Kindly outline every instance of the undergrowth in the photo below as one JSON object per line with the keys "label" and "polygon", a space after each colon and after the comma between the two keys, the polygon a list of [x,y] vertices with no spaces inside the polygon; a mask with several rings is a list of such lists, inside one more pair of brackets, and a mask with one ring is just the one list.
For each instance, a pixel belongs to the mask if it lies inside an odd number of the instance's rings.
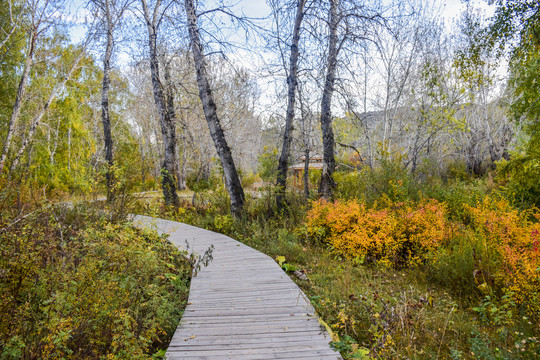
{"label": "undergrowth", "polygon": [[111,212],[105,213],[89,205],[66,206],[35,205],[35,210],[27,216],[12,211],[11,217],[3,217],[0,234],[0,359],[139,359],[162,358],[183,311],[187,298],[192,266],[185,256],[165,238],[152,231],[134,228],[130,222],[119,219],[111,221]]}
{"label": "undergrowth", "polygon": [[[300,194],[288,193],[288,209],[280,215],[273,206],[272,192],[267,189],[258,197],[248,200],[244,217],[234,218],[228,212],[228,199],[223,189],[202,195],[196,207],[186,201],[180,209],[167,208],[155,203],[140,203],[138,211],[181,221],[229,235],[277,259],[285,271],[300,270],[307,275],[308,281],[291,275],[308,296],[320,316],[334,334],[333,346],[347,359],[534,359],[540,357],[538,310],[538,281],[536,235],[537,224],[533,213],[514,210],[509,202],[496,195],[488,196],[484,185],[477,182],[455,182],[439,187],[424,188],[424,193],[411,194],[411,189],[418,190],[409,179],[385,179],[386,185],[377,185],[381,196],[365,199],[360,191],[335,202],[318,201],[306,203]],[[342,195],[355,187],[351,184],[342,188]],[[516,260],[521,255],[526,261]]]}

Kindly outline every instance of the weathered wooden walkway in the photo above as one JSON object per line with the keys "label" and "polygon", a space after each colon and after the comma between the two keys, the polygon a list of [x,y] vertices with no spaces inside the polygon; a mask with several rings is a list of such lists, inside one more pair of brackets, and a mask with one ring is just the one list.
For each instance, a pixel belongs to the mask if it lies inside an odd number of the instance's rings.
{"label": "weathered wooden walkway", "polygon": [[140,224],[146,226],[156,226],[158,231],[170,234],[169,240],[185,250],[187,241],[191,250],[202,255],[210,246],[214,244],[213,259],[209,266],[200,270],[197,276],[192,279],[188,303],[180,325],[174,335],[166,354],[166,359],[255,359],[341,359],[340,355],[329,347],[330,336],[319,324],[312,307],[296,284],[283,272],[273,259],[241,243],[223,235],[181,223],[139,216],[135,220]]}

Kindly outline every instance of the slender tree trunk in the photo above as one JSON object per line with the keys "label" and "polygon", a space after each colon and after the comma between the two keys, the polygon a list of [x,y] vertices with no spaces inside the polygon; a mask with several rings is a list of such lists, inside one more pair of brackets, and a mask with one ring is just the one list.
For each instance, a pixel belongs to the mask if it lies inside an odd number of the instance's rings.
{"label": "slender tree trunk", "polygon": [[176,141],[174,129],[174,124],[168,113],[162,86],[159,76],[159,65],[157,53],[157,35],[158,13],[161,2],[162,1],[158,0],[155,6],[152,18],[145,0],[141,0],[145,16],[149,38],[151,80],[152,80],[154,100],[158,111],[162,133],[164,148],[164,158],[161,169],[162,185],[165,203],[177,207],[179,206],[179,200],[176,192],[175,165]]}
{"label": "slender tree trunk", "polygon": [[181,166],[179,166],[178,181],[178,189],[180,190],[184,190],[187,188],[186,181],[186,175],[185,177],[186,171],[186,162],[184,154],[182,157],[183,160]]}
{"label": "slender tree trunk", "polygon": [[300,91],[301,87],[298,92],[298,96],[300,105],[301,117],[301,129],[303,141],[304,151],[304,175],[303,173],[304,181],[304,192],[305,200],[307,201],[310,195],[309,182],[309,161],[311,146],[310,147],[311,139],[312,117],[311,110],[305,109],[305,104],[303,100],[302,92]]}
{"label": "slender tree trunk", "polygon": [[139,139],[139,144],[141,156],[141,183],[143,186],[143,190],[146,190],[145,186],[146,174],[146,159],[144,146],[142,136]]}
{"label": "slender tree trunk", "polygon": [[180,180],[181,176],[180,176],[178,160],[177,140],[176,129],[176,120],[177,120],[175,108],[174,97],[174,86],[171,79],[169,62],[165,58],[164,61],[165,70],[164,77],[166,85],[165,93],[166,97],[166,105],[167,109],[168,123],[170,127],[170,133],[172,138],[174,142],[174,153],[173,155],[175,159],[173,163],[174,167],[174,172],[177,180],[177,184],[178,188],[182,190],[185,189],[185,184],[183,188],[181,187]]}
{"label": "slender tree trunk", "polygon": [[331,105],[332,97],[334,89],[338,50],[337,43],[337,37],[338,17],[337,10],[338,0],[330,0],[329,28],[330,27],[327,70],[322,99],[321,104],[321,115],[320,119],[323,139],[323,169],[319,189],[319,194],[325,198],[331,198],[335,187],[335,183],[332,177],[335,170],[334,145],[334,137],[332,127]]}
{"label": "slender tree trunk", "polygon": [[31,35],[24,67],[23,73],[20,80],[16,95],[15,101],[9,123],[6,138],[4,144],[2,153],[0,157],[0,174],[2,174],[4,169],[6,160],[10,149],[14,131],[15,129],[15,124],[17,123],[20,113],[24,95],[25,95],[26,88],[31,68],[33,64],[33,57],[37,35],[34,31]]}
{"label": "slender tree trunk", "polygon": [[185,120],[186,114],[182,112],[179,119],[180,131],[180,137],[182,153],[181,156],[181,161],[179,165],[178,182],[178,187],[180,190],[184,190],[187,188],[186,181],[186,177],[187,165],[189,160],[188,143],[189,142],[188,137],[192,142],[196,142],[195,141],[190,133]]}
{"label": "slender tree trunk", "polygon": [[363,54],[364,68],[364,78],[363,109],[363,113],[364,119],[357,115],[356,116],[357,120],[361,122],[364,127],[366,140],[368,148],[368,165],[371,169],[372,167],[374,157],[373,152],[372,140],[369,134],[369,127],[367,121],[368,105],[367,107],[368,91],[368,58],[366,53]]}
{"label": "slender tree trunk", "polygon": [[297,10],[293,32],[290,57],[289,72],[287,79],[288,89],[288,98],[282,149],[278,165],[276,202],[279,211],[283,208],[286,186],[287,172],[289,164],[289,160],[293,131],[293,123],[295,112],[295,107],[297,80],[298,63],[299,53],[299,45],[301,25],[303,19],[305,0],[298,0],[297,5]]}
{"label": "slender tree trunk", "polygon": [[186,175],[185,177],[186,171],[187,160],[186,149],[186,141],[185,134],[181,134],[182,150],[182,161],[179,167],[178,176],[178,189],[181,190],[185,190],[186,188]]}
{"label": "slender tree trunk", "polygon": [[309,199],[310,192],[309,185],[309,166],[310,160],[309,158],[310,154],[310,150],[308,146],[305,147],[305,152],[304,157],[305,155],[304,174],[304,193],[306,201]]}
{"label": "slender tree trunk", "polygon": [[111,130],[111,126],[109,110],[109,99],[110,77],[110,60],[112,55],[113,41],[113,31],[112,16],[110,10],[109,0],[105,0],[105,13],[107,25],[107,37],[106,48],[103,61],[102,99],[101,101],[102,117],[102,122],[104,134],[105,155],[105,159],[107,163],[106,177],[107,193],[107,202],[111,202],[114,196],[113,185],[114,180],[113,167],[113,144]]}
{"label": "slender tree trunk", "polygon": [[60,122],[58,119],[57,123],[57,127],[56,128],[52,151],[50,152],[50,156],[49,160],[52,165],[56,164],[55,163],[55,158],[56,152],[58,148],[59,142]]}
{"label": "slender tree trunk", "polygon": [[235,166],[231,151],[226,141],[217,113],[216,106],[210,86],[206,69],[206,64],[201,43],[196,14],[193,0],[185,0],[185,7],[194,61],[196,68],[197,79],[200,97],[205,115],[213,141],[220,159],[224,171],[225,181],[231,202],[231,211],[234,215],[238,215],[242,212],[245,202],[244,192]]}

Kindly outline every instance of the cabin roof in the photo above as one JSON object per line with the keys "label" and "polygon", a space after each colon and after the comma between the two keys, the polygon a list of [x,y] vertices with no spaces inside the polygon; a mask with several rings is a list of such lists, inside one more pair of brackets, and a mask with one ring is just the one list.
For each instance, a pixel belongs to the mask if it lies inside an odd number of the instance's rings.
{"label": "cabin roof", "polygon": [[[323,158],[323,156],[319,154],[312,154],[314,155],[310,155],[309,160],[310,158],[310,162],[322,162]],[[302,162],[305,162],[305,155],[302,155],[298,160]]]}
{"label": "cabin roof", "polygon": [[[323,169],[323,165],[325,165],[321,162],[310,162],[309,165],[309,169]],[[289,167],[289,169],[296,170],[303,170],[305,167],[305,163],[298,163]]]}

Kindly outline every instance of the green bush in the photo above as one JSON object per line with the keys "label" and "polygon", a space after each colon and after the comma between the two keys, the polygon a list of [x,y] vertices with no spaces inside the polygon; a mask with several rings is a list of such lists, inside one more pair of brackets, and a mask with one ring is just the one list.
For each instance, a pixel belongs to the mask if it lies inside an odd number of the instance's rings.
{"label": "green bush", "polygon": [[[334,174],[334,179],[337,184],[336,197],[342,199],[361,199],[370,205],[385,195],[394,201],[418,200],[419,196],[418,192],[420,189],[417,184],[402,163],[400,158],[395,159],[383,160],[372,168],[364,167],[361,170],[352,172],[343,172],[339,171]],[[400,184],[400,192],[395,192],[396,184]]]}
{"label": "green bush", "polygon": [[438,249],[435,253],[431,253],[432,260],[428,262],[429,266],[425,268],[429,281],[430,281],[448,289],[455,295],[461,298],[466,299],[480,296],[481,294],[474,280],[473,274],[475,269],[474,254],[479,243],[472,241],[470,237],[464,234],[461,234],[450,238],[450,242],[445,246]]}
{"label": "green bush", "polygon": [[428,187],[424,189],[424,194],[428,197],[434,198],[441,202],[444,202],[447,206],[449,217],[454,220],[458,221],[463,220],[465,208],[467,206],[474,206],[476,202],[484,198],[488,192],[488,191],[485,181],[480,179],[472,179],[468,180],[451,180],[446,183],[442,183],[435,186]]}
{"label": "green bush", "polygon": [[505,185],[502,190],[505,195],[511,199],[522,208],[528,208],[533,206],[540,207],[540,183],[537,181],[540,177],[540,162],[537,158],[526,156],[516,154],[514,158],[510,161],[503,160],[497,165],[501,170],[501,177],[504,177]]}
{"label": "green bush", "polygon": [[276,148],[271,149],[265,146],[263,154],[259,155],[259,160],[258,173],[261,179],[266,183],[271,183],[275,182],[277,177],[278,161],[278,152]]}
{"label": "green bush", "polygon": [[191,172],[186,178],[186,184],[188,188],[195,192],[203,192],[203,191],[215,189],[220,181],[218,177],[211,173],[207,178],[202,178],[200,173]]}
{"label": "green bush", "polygon": [[253,173],[248,173],[246,174],[242,174],[241,180],[242,186],[245,189],[252,188],[255,183],[262,180],[260,178],[257,174]]}

